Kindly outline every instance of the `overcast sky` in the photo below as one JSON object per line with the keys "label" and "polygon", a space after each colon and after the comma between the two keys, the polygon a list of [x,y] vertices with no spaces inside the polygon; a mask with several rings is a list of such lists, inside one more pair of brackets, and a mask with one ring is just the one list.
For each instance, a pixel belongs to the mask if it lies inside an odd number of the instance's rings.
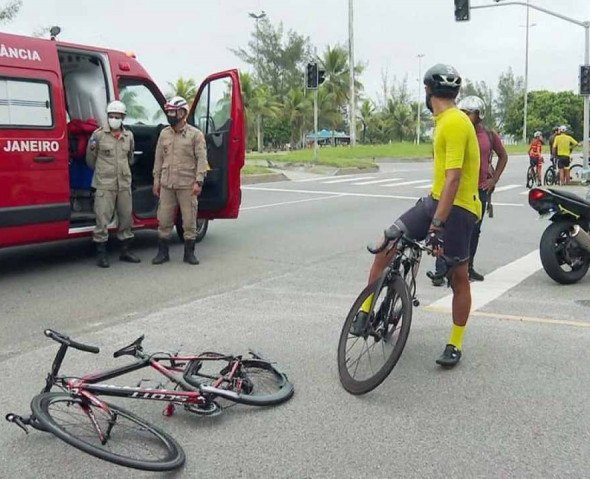
{"label": "overcast sky", "polygon": [[[10,33],[29,34],[41,26],[55,24],[62,27],[61,40],[125,50],[132,50],[160,87],[166,92],[166,83],[182,75],[201,81],[210,73],[233,67],[248,68],[228,49],[245,46],[255,25],[248,13],[264,10],[273,23],[283,22],[286,29],[292,29],[309,37],[321,53],[327,44],[346,43],[348,32],[348,0],[98,0],[26,0],[17,20],[2,28]],[[484,80],[495,87],[499,74],[511,66],[516,74],[524,75],[526,7],[508,6],[472,11],[471,22],[458,23],[454,21],[453,0],[355,0],[355,57],[368,65],[362,79],[368,95],[376,97],[381,81],[381,72],[386,69],[391,77],[408,75],[412,92],[417,91],[418,53],[424,53],[422,73],[429,65],[440,62],[452,63],[463,76],[472,80]],[[529,70],[529,89],[578,90],[578,66],[584,59],[584,28],[531,9],[530,22],[537,24],[530,29]],[[530,0],[533,4],[563,13],[581,21],[590,20],[590,0]],[[492,4],[492,0],[472,0],[472,5]]]}

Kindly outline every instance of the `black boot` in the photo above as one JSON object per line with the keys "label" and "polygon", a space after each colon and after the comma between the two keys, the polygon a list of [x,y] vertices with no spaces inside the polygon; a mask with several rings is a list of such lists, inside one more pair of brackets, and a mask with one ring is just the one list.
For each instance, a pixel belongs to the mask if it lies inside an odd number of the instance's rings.
{"label": "black boot", "polygon": [[133,263],[139,263],[141,262],[140,258],[135,255],[129,251],[131,239],[127,239],[122,241],[121,246],[121,250],[119,258],[122,261]]}
{"label": "black boot", "polygon": [[160,238],[158,245],[158,252],[156,256],[152,259],[152,264],[159,265],[169,261],[169,247],[167,239]]}
{"label": "black boot", "polygon": [[199,262],[194,253],[195,247],[195,240],[185,240],[184,245],[184,256],[183,261],[192,265],[198,265]]}
{"label": "black boot", "polygon": [[484,276],[473,269],[473,266],[470,266],[469,269],[469,279],[472,281],[484,281]]}
{"label": "black boot", "polygon": [[108,268],[110,265],[107,256],[106,246],[106,242],[102,242],[104,243],[97,243],[96,246],[97,258],[96,262],[97,266],[101,267],[102,268]]}

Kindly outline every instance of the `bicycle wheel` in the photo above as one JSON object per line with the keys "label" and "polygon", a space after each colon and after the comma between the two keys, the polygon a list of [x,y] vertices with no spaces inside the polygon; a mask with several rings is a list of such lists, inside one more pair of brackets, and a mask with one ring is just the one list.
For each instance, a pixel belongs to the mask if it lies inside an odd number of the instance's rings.
{"label": "bicycle wheel", "polygon": [[[185,461],[184,451],[173,438],[142,419],[116,405],[106,403],[112,415],[92,404],[84,398],[63,392],[56,393],[42,393],[32,399],[31,408],[34,415],[46,430],[70,445],[96,457],[116,464],[142,470],[155,471],[167,471],[181,467]],[[103,439],[98,438],[97,427],[102,431]]]}
{"label": "bicycle wheel", "polygon": [[[399,275],[393,274],[389,279],[386,271],[378,281],[366,287],[355,301],[343,325],[338,347],[338,367],[341,384],[349,392],[356,395],[365,394],[380,385],[390,373],[400,358],[408,337],[412,318],[412,304],[406,283]],[[374,291],[373,308],[365,325],[364,333],[359,336],[352,333],[353,322],[364,301]]]}
{"label": "bicycle wheel", "polygon": [[536,174],[535,169],[531,166],[529,166],[527,170],[526,183],[526,187],[530,189],[534,186],[535,178]]}
{"label": "bicycle wheel", "polygon": [[551,165],[547,170],[544,176],[544,184],[548,186],[554,185],[556,181],[556,177],[555,170]]}
{"label": "bicycle wheel", "polygon": [[582,181],[582,176],[583,166],[579,164],[574,164],[569,168],[570,176],[571,181],[580,182]]}

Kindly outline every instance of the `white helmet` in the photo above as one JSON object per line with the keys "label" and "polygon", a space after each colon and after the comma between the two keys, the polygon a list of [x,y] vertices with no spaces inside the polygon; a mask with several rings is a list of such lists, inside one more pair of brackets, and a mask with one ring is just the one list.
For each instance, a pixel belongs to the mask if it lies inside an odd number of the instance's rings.
{"label": "white helmet", "polygon": [[189,106],[186,100],[182,97],[178,96],[174,96],[174,97],[167,101],[164,108],[166,110],[176,110],[183,109],[188,113],[189,110]]}
{"label": "white helmet", "polygon": [[475,96],[468,96],[462,99],[461,99],[457,106],[459,109],[464,110],[470,112],[477,112],[480,119],[485,119],[485,104],[483,100],[479,97]]}
{"label": "white helmet", "polygon": [[559,128],[559,132],[563,132],[562,133],[567,131],[567,126],[565,125],[561,125]]}
{"label": "white helmet", "polygon": [[538,138],[542,137],[542,132],[540,131],[536,131],[534,134],[535,139],[536,138]]}
{"label": "white helmet", "polygon": [[126,105],[122,102],[118,100],[117,100],[110,102],[107,107],[107,114],[112,113],[118,113],[124,115],[126,115]]}

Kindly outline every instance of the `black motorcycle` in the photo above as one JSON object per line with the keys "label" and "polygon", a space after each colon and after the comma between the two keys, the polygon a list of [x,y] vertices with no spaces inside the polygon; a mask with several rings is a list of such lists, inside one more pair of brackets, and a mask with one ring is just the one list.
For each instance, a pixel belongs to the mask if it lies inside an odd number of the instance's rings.
{"label": "black motorcycle", "polygon": [[555,281],[561,284],[572,284],[584,277],[590,267],[590,203],[578,195],[560,190],[540,188],[532,188],[529,193],[529,205],[543,217],[549,217],[551,223],[543,233],[540,243],[540,256],[543,267],[547,274]]}

